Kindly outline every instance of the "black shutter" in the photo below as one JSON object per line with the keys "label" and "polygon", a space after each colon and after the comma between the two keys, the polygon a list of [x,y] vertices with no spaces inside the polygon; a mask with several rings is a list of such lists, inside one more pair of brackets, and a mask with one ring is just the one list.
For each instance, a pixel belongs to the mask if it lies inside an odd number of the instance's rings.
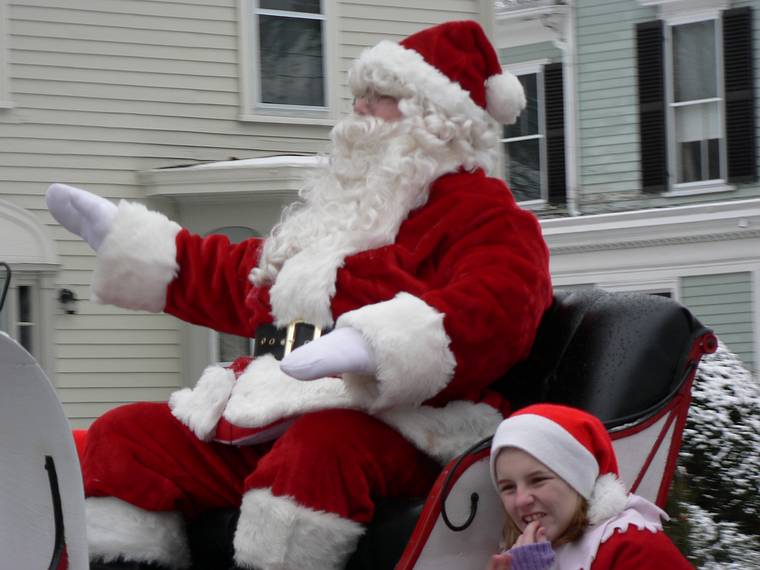
{"label": "black shutter", "polygon": [[562,63],[551,63],[543,67],[546,140],[548,203],[563,205],[566,200],[565,126],[564,115],[563,72]]}
{"label": "black shutter", "polygon": [[754,97],[752,30],[752,12],[750,6],[723,11],[724,67],[728,177],[729,182],[747,182],[756,180],[756,143]]}
{"label": "black shutter", "polygon": [[666,126],[666,114],[664,60],[664,44],[663,21],[657,20],[637,24],[636,30],[637,38],[637,55],[638,77],[640,143],[642,190],[651,193],[664,191],[668,185]]}

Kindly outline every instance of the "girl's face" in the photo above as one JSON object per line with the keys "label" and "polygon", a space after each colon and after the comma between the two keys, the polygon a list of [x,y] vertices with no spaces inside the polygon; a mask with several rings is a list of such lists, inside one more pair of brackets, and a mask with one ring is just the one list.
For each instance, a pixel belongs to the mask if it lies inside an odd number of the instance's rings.
{"label": "girl's face", "polygon": [[538,520],[546,532],[546,538],[552,543],[565,532],[581,502],[581,496],[562,479],[540,462],[524,451],[514,448],[505,448],[498,454],[495,466],[497,484],[502,502],[508,515],[522,532],[531,521]]}

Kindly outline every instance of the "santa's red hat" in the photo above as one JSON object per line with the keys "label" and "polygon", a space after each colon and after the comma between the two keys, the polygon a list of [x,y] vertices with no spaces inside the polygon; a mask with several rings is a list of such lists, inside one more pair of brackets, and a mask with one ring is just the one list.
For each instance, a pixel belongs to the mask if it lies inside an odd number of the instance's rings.
{"label": "santa's red hat", "polygon": [[384,41],[362,53],[350,71],[349,82],[355,95],[360,95],[371,88],[385,95],[403,97],[417,93],[430,100],[450,115],[462,115],[473,120],[485,120],[486,113],[501,123],[512,124],[526,104],[523,88],[516,76],[502,69],[495,51],[479,24],[473,21],[457,21],[444,23],[418,32],[399,42]]}
{"label": "santa's red hat", "polygon": [[623,509],[627,500],[627,492],[619,477],[618,465],[611,439],[605,427],[598,418],[582,410],[556,404],[536,404],[522,409],[503,421],[493,437],[491,449],[491,474],[496,485],[496,458],[501,450],[508,447],[516,448],[528,453],[560,477],[589,502],[589,518],[592,524],[615,514]]}

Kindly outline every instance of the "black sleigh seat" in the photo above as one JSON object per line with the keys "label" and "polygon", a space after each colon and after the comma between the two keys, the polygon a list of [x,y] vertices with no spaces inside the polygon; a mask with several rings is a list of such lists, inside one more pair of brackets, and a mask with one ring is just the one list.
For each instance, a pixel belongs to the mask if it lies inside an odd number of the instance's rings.
{"label": "black sleigh seat", "polygon": [[[631,489],[663,507],[672,477],[690,400],[691,386],[701,355],[715,351],[718,340],[687,309],[669,298],[633,293],[612,293],[597,288],[555,293],[555,302],[542,321],[530,355],[494,385],[512,401],[515,410],[534,402],[555,402],[582,408],[598,416],[610,431],[618,456],[622,478]],[[477,444],[445,468],[427,498],[379,503],[376,515],[347,566],[349,570],[484,568],[489,555],[496,550],[504,518],[488,474],[488,440]],[[209,512],[189,526],[196,570],[231,568],[231,542],[237,519],[236,511]]]}

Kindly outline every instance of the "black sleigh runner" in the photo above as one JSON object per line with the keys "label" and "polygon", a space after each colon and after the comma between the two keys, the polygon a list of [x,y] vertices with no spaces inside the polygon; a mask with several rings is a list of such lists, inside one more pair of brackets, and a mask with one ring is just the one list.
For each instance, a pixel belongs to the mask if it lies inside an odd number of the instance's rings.
{"label": "black sleigh runner", "polygon": [[[701,356],[716,351],[717,339],[684,307],[669,299],[639,294],[611,293],[596,289],[555,294],[554,304],[544,317],[530,355],[495,385],[519,408],[534,402],[562,403],[585,409],[602,419],[611,434],[620,464],[621,477],[631,490],[663,507],[673,475],[690,401],[691,388]],[[84,498],[75,448],[62,410],[48,379],[30,355],[8,335],[0,334],[0,519],[0,551],[8,568],[38,568],[83,570],[88,568],[84,521]],[[489,440],[483,440],[445,467],[427,498],[379,503],[375,516],[346,567],[350,570],[483,568],[498,544],[504,516],[488,475]],[[232,539],[238,517],[235,511],[210,511],[188,526],[195,570],[232,569]]]}

